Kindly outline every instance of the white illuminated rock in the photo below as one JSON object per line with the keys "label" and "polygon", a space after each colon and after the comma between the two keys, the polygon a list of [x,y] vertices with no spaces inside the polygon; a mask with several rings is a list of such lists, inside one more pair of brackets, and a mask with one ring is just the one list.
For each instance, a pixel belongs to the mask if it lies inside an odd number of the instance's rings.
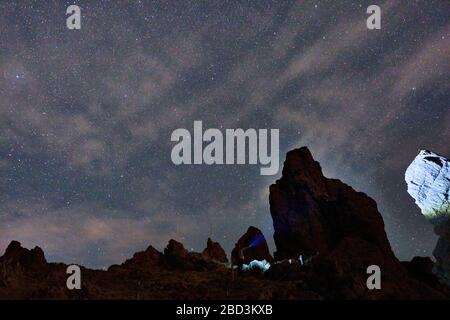
{"label": "white illuminated rock", "polygon": [[407,184],[407,191],[415,200],[416,204],[420,207],[422,214],[433,222],[437,222],[442,218],[450,217],[450,162],[445,158],[427,150],[422,150],[408,167],[405,173],[405,180]]}

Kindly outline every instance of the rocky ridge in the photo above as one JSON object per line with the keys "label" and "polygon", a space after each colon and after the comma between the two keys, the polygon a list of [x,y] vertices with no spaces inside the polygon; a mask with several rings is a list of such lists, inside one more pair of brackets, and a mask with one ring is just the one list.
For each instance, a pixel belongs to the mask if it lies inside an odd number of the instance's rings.
{"label": "rocky ridge", "polygon": [[[276,250],[273,258],[270,253],[264,236],[259,229],[251,226],[237,242],[234,251],[244,249],[245,263],[253,259],[271,261],[271,267],[264,273],[246,273],[233,277],[225,253],[220,244],[209,239],[202,253],[190,252],[179,242],[171,239],[162,253],[150,246],[119,265],[114,265],[105,270],[93,270],[82,267],[82,289],[70,291],[66,286],[66,265],[61,263],[48,263],[42,250],[38,248],[30,250],[13,241],[0,258],[0,299],[236,299],[450,299],[450,290],[431,270],[437,267],[430,259],[417,257],[409,262],[400,262],[393,253],[385,233],[383,220],[374,200],[338,180],[324,177],[319,163],[315,161],[307,148],[301,148],[288,152],[284,165],[282,177],[270,187],[270,207],[274,225]],[[382,288],[378,290],[369,290],[366,285],[368,275],[366,271],[369,265],[380,266]],[[444,227],[443,238],[447,235]]]}

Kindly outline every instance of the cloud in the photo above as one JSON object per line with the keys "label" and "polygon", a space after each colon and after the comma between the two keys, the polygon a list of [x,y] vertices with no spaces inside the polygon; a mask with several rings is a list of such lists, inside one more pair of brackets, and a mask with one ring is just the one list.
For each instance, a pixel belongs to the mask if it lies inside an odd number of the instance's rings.
{"label": "cloud", "polygon": [[[11,240],[17,240],[27,247],[41,246],[51,261],[77,262],[96,267],[105,267],[115,263],[121,263],[138,250],[142,250],[151,245],[161,250],[165,247],[169,239],[185,240],[191,236],[202,236],[202,242],[207,242],[201,231],[205,229],[203,220],[167,212],[154,214],[149,216],[131,217],[124,212],[119,213],[115,210],[110,210],[88,203],[68,208],[50,208],[41,203],[32,203],[10,212],[7,206],[2,207],[2,215],[0,219],[0,251],[4,250]],[[192,243],[192,239],[188,239],[188,243]]]}
{"label": "cloud", "polygon": [[447,26],[435,32],[430,39],[425,42],[418,51],[413,53],[404,63],[395,70],[397,77],[396,83],[392,90],[392,94],[400,97],[404,97],[410,94],[412,89],[419,90],[436,85],[441,88],[442,92],[449,90],[450,86],[448,79],[448,75],[450,71],[450,63],[448,57],[450,54],[450,37]]}

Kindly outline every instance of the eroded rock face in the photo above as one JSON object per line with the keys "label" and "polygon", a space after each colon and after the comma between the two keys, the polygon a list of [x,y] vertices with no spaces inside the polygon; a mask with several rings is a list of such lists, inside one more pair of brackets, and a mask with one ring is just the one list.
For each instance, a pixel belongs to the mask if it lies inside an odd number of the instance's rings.
{"label": "eroded rock face", "polygon": [[4,255],[0,259],[0,287],[13,288],[19,288],[25,285],[30,278],[42,277],[48,270],[48,265],[46,261],[44,253],[41,248],[37,247],[31,250],[22,247],[20,243],[16,241],[12,241],[7,248]]}
{"label": "eroded rock face", "polygon": [[0,258],[0,262],[4,267],[4,269],[12,269],[9,271],[18,273],[22,270],[29,270],[38,272],[47,265],[44,253],[42,249],[38,247],[30,250],[22,247],[20,243],[16,241],[12,241],[5,251],[5,254]]}
{"label": "eroded rock face", "polygon": [[227,256],[224,250],[218,242],[215,242],[208,238],[207,243],[207,247],[203,250],[202,254],[203,256],[222,263],[227,263],[228,261]]}
{"label": "eroded rock face", "polygon": [[[401,293],[407,299],[422,296],[443,297],[431,286],[423,286],[398,260],[392,251],[384,229],[384,223],[375,201],[363,193],[356,191],[339,180],[324,177],[319,163],[315,161],[307,148],[303,147],[289,152],[285,160],[282,177],[270,188],[270,207],[274,225],[274,238],[277,250],[274,258],[282,263],[272,265],[273,269],[266,272],[268,278],[279,280],[292,280],[301,281],[301,287],[305,290],[311,290],[329,298],[350,299],[375,299],[393,297]],[[366,283],[367,276],[366,269],[372,265],[379,266],[383,276],[383,290],[368,290]],[[309,261],[304,265],[299,266],[298,261],[300,254],[303,261]],[[282,259],[292,259],[290,263]]]}
{"label": "eroded rock face", "polygon": [[[42,250],[29,250],[21,247],[19,243],[13,242],[0,260],[0,299],[169,299],[214,300],[237,299],[377,299],[445,299],[450,297],[450,291],[438,281],[430,271],[430,259],[416,260],[404,264],[405,268],[393,259],[387,259],[385,253],[372,244],[361,239],[346,238],[330,252],[312,257],[306,264],[301,264],[297,261],[272,264],[270,269],[262,275],[249,272],[233,283],[230,269],[199,253],[186,251],[180,242],[172,241],[163,255],[151,246],[120,265],[113,266],[106,271],[89,269],[82,267],[82,290],[66,290],[67,272],[67,265],[60,263],[46,263]],[[365,271],[367,264],[379,264],[382,271],[382,290],[368,290],[365,285],[367,275]],[[262,234],[255,228],[251,228],[240,243],[254,243],[254,236]],[[254,258],[260,260],[269,252],[258,242],[260,246]]]}
{"label": "eroded rock face", "polygon": [[284,259],[296,259],[301,255],[308,257],[320,254],[328,253],[339,246],[340,242],[347,238],[360,239],[376,247],[390,258],[394,257],[384,229],[384,223],[375,201],[363,193],[356,191],[347,185],[336,179],[329,179],[323,176],[320,164],[314,160],[309,150],[305,147],[287,152],[281,179],[274,184],[270,186],[270,208],[274,226],[274,238],[277,250],[275,254],[275,259],[280,261]]}
{"label": "eroded rock face", "polygon": [[133,255],[133,257],[127,260],[120,265],[115,265],[111,266],[108,270],[143,270],[150,271],[161,266],[164,263],[163,258],[163,254],[161,253],[153,247],[149,246],[145,251],[138,252]]}
{"label": "eroded rock face", "polygon": [[408,193],[414,198],[422,213],[434,226],[435,233],[440,237],[433,253],[436,259],[433,271],[440,279],[443,282],[450,286],[450,163],[446,158],[427,150],[422,150],[408,167],[405,173],[405,178]]}
{"label": "eroded rock face", "polygon": [[244,235],[239,239],[234,248],[231,255],[233,264],[237,264],[236,259],[239,255],[239,251],[242,250],[243,256],[243,263],[248,264],[254,260],[265,260],[269,262],[269,263],[273,262],[273,258],[271,255],[265,238],[261,231],[257,227],[250,226]]}
{"label": "eroded rock face", "polygon": [[416,203],[420,208],[424,216],[431,220],[432,223],[439,224],[441,219],[446,219],[450,217],[450,162],[445,158],[432,152],[426,150],[422,150],[408,167],[405,173],[405,180],[407,184],[407,192],[414,198]]}

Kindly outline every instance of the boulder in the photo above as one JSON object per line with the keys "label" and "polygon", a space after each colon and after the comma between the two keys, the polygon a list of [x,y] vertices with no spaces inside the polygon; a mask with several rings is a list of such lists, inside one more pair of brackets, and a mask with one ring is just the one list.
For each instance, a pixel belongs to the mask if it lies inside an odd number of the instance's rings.
{"label": "boulder", "polygon": [[408,167],[405,173],[405,180],[407,184],[407,190],[421,210],[423,215],[435,224],[440,224],[441,219],[447,220],[450,215],[450,164],[447,159],[435,153],[422,149],[416,157]]}
{"label": "boulder", "polygon": [[407,270],[409,274],[413,277],[417,279],[425,282],[430,285],[435,286],[438,280],[436,276],[432,273],[434,262],[428,257],[420,257],[416,256],[410,261],[405,261],[401,263]]}
{"label": "boulder", "polygon": [[450,162],[444,157],[430,151],[422,150],[416,157],[408,167],[405,173],[405,180],[407,184],[407,190],[421,210],[422,214],[434,225],[434,231],[439,237],[437,245],[433,253],[436,259],[433,271],[439,278],[444,283],[450,286]]}
{"label": "boulder", "polygon": [[5,251],[4,255],[0,259],[0,263],[1,263],[7,266],[12,266],[17,269],[18,268],[29,270],[34,270],[39,268],[45,266],[47,262],[43,251],[40,247],[36,247],[30,250],[22,247],[18,241],[12,241],[9,245]]}
{"label": "boulder", "polygon": [[250,226],[246,232],[238,241],[232,251],[232,263],[236,265],[237,263],[236,259],[239,255],[239,251],[243,250],[242,251],[244,259],[243,258],[243,263],[248,264],[254,260],[265,260],[270,263],[274,262],[273,261],[273,257],[271,255],[265,238],[261,231],[257,227]]}
{"label": "boulder", "polygon": [[127,260],[120,265],[115,265],[111,266],[108,270],[112,271],[127,270],[133,270],[148,271],[153,270],[157,267],[160,267],[163,263],[163,257],[162,253],[157,250],[154,247],[150,246],[144,251],[138,252],[133,255],[133,257]]}
{"label": "boulder", "polygon": [[[324,177],[319,163],[315,161],[307,147],[288,151],[280,179],[270,187],[270,208],[274,226],[274,237],[276,248],[275,259],[283,262],[274,264],[264,275],[271,279],[300,281],[301,290],[312,291],[327,299],[390,299],[400,296],[405,299],[420,299],[424,297],[439,299],[445,297],[446,292],[441,285],[429,285],[409,273],[406,267],[400,263],[393,253],[384,228],[384,223],[375,201],[365,194],[357,191],[339,180]],[[366,284],[368,266],[377,265],[381,270],[382,290],[370,290]],[[296,262],[290,265],[287,259]],[[308,261],[305,265],[298,261]]]}
{"label": "boulder", "polygon": [[434,266],[433,271],[439,278],[445,284],[450,287],[450,242],[444,238],[440,237],[434,250],[433,254],[436,259],[435,265]]}
{"label": "boulder", "polygon": [[183,244],[175,240],[171,239],[168,244],[167,246],[164,250],[164,254],[165,256],[174,257],[184,257],[188,254],[188,250],[184,248]]}
{"label": "boulder", "polygon": [[164,261],[166,265],[170,268],[178,270],[189,271],[204,271],[213,270],[217,269],[220,265],[216,263],[211,259],[200,253],[196,252],[189,252],[181,243],[171,239],[168,244],[164,251]]}
{"label": "boulder", "polygon": [[228,261],[227,256],[224,250],[218,242],[215,242],[208,238],[207,243],[207,247],[203,250],[202,254],[203,256],[221,263],[227,263]]}
{"label": "boulder", "polygon": [[26,282],[28,277],[37,278],[42,278],[45,274],[48,268],[47,262],[43,250],[38,247],[30,250],[22,247],[18,241],[12,241],[6,249],[4,255],[0,259],[0,287],[12,287],[19,286]]}

